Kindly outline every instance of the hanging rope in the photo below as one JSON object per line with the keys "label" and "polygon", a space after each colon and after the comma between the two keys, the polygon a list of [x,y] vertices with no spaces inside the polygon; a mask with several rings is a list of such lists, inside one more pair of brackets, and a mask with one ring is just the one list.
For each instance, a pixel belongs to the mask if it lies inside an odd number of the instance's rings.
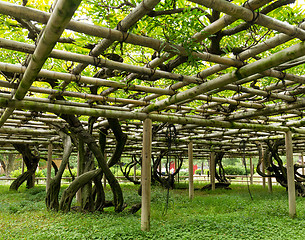
{"label": "hanging rope", "polygon": [[247,171],[247,167],[245,157],[245,155],[246,141],[244,140],[243,139],[240,143],[240,148],[243,152],[243,158],[242,160],[245,170],[247,182],[247,186],[250,198],[251,198],[252,201],[253,199],[250,189],[249,180]]}

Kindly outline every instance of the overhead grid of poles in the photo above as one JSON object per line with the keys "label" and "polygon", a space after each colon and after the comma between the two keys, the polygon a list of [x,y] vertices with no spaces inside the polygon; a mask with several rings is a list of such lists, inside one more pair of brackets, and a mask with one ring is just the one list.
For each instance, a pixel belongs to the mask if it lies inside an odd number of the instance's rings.
{"label": "overhead grid of poles", "polygon": [[[142,230],[149,230],[150,175],[149,159],[151,154],[156,154],[162,149],[166,149],[166,138],[164,129],[158,136],[151,136],[151,126],[157,126],[161,123],[171,123],[176,125],[178,136],[176,146],[170,150],[184,153],[184,157],[191,159],[215,159],[215,153],[223,151],[232,156],[240,155],[240,141],[246,141],[245,154],[249,156],[257,156],[257,141],[262,143],[266,140],[286,139],[286,144],[288,175],[292,170],[292,152],[303,153],[305,140],[305,123],[303,116],[305,107],[304,92],[305,76],[289,73],[289,69],[305,63],[305,24],[293,25],[277,20],[255,10],[272,4],[277,1],[267,0],[249,0],[242,6],[223,0],[190,0],[189,2],[224,13],[219,19],[204,27],[188,41],[200,42],[225,28],[239,19],[251,24],[263,26],[277,34],[239,52],[237,56],[229,55],[223,56],[207,52],[187,51],[184,47],[149,37],[128,32],[131,27],[152,11],[160,1],[156,0],[142,0],[120,23],[115,30],[71,19],[81,1],[71,1],[59,0],[51,14],[34,9],[0,1],[0,14],[46,25],[37,41],[37,45],[0,38],[1,51],[11,50],[30,55],[28,65],[23,65],[0,62],[0,70],[3,76],[17,74],[21,76],[19,82],[9,81],[4,77],[0,78],[0,145],[3,150],[14,152],[11,144],[23,142],[38,147],[47,154],[61,152],[62,142],[52,124],[66,122],[57,116],[63,113],[97,117],[99,121],[94,125],[93,136],[98,137],[97,129],[104,124],[106,118],[119,118],[123,131],[129,135],[125,148],[127,157],[132,152],[141,155],[145,161],[145,167],[142,171],[144,184],[143,195]],[[101,56],[115,41],[123,42],[165,53],[142,66],[110,60]],[[102,38],[87,55],[60,50],[55,47],[65,29],[92,36]],[[199,69],[197,74],[191,76],[158,69],[161,64],[171,59],[180,59],[189,55],[211,67]],[[102,67],[129,73],[120,80],[95,76],[82,75],[83,70],[89,65],[98,69]],[[76,67],[66,73],[43,69],[43,65],[48,58],[76,63]],[[74,91],[69,88],[71,83],[77,83],[84,88],[91,86],[102,86],[104,90],[100,94]],[[59,87],[55,89],[33,86],[34,82],[42,78],[61,81]],[[295,217],[295,191],[292,187],[293,179],[289,178],[290,216]],[[173,85],[151,86],[145,84],[153,79],[170,79]],[[277,83],[262,87],[258,82],[266,77],[278,79]],[[296,41],[291,47],[272,53],[270,51],[292,40]],[[136,92],[126,97],[117,97],[122,90]],[[235,93],[223,98],[221,93],[229,90]],[[140,79],[143,84],[128,84],[135,79]],[[55,96],[70,97],[71,100],[57,100]],[[114,143],[116,139],[110,137],[108,143]],[[194,197],[191,184],[190,198]],[[258,59],[260,54],[266,54],[266,57]],[[200,106],[191,103],[200,101]],[[225,74],[221,71],[231,69]],[[37,97],[41,94],[49,97]],[[111,145],[106,151],[112,151]]]}

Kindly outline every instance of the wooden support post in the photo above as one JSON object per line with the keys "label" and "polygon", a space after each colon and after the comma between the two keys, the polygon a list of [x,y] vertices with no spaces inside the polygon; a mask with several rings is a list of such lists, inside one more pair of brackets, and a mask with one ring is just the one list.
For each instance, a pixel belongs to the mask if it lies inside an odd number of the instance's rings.
{"label": "wooden support post", "polygon": [[134,161],[135,165],[134,166],[134,175],[133,176],[135,182],[137,179],[136,172],[137,168],[136,165],[136,161]]}
{"label": "wooden support post", "polygon": [[142,159],[141,177],[142,189],[142,199],[141,222],[141,230],[144,231],[149,231],[150,229],[150,218],[151,184],[151,158],[152,130],[152,123],[151,119],[146,119],[144,120],[143,129],[143,136]]}
{"label": "wooden support post", "polygon": [[[174,174],[176,172],[177,166],[177,158],[175,158],[174,163]],[[175,175],[174,177],[174,181],[178,181],[177,180],[178,175]]]}
{"label": "wooden support post", "polygon": [[250,184],[253,185],[253,181],[254,169],[252,159],[250,156]]}
{"label": "wooden support post", "polygon": [[48,152],[47,167],[46,185],[46,189],[47,191],[50,185],[51,177],[52,161],[52,153],[53,147],[52,143],[49,143],[48,148]]}
{"label": "wooden support post", "polygon": [[[304,155],[305,154],[301,153],[301,164],[304,165]],[[303,167],[302,170],[302,175],[305,175],[305,170]]]}
{"label": "wooden support post", "polygon": [[[268,192],[271,193],[272,193],[272,178],[270,177],[268,177]],[[267,170],[267,175],[270,175],[271,174],[269,170]]]}
{"label": "wooden support post", "polygon": [[215,190],[215,172],[216,168],[215,163],[215,152],[211,152],[210,157],[210,176],[211,190]]}
{"label": "wooden support post", "polygon": [[[261,169],[262,173],[265,173],[265,165],[264,154],[264,152],[265,154],[264,149],[262,149],[262,160]],[[264,189],[266,185],[266,181],[265,177],[262,177],[262,180],[263,182],[262,183]]]}
{"label": "wooden support post", "polygon": [[203,172],[204,162],[202,159],[201,166],[201,176],[203,176]]}
{"label": "wooden support post", "polygon": [[189,142],[188,147],[188,154],[189,170],[188,168],[189,172],[189,198],[192,200],[194,197],[194,191],[193,174],[193,142],[191,142],[193,141]]}
{"label": "wooden support post", "polygon": [[287,173],[288,191],[289,211],[289,215],[292,219],[293,218],[296,216],[296,195],[295,186],[294,175],[293,156],[292,138],[292,134],[291,131],[289,131],[285,133],[286,156],[287,164]]}

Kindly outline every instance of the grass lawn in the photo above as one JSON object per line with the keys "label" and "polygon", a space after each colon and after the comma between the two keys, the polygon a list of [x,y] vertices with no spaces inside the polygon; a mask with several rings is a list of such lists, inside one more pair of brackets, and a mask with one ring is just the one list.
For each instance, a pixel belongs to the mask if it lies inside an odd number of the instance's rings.
{"label": "grass lawn", "polygon": [[[45,191],[42,185],[29,190],[21,188],[19,192],[9,192],[8,186],[0,185],[0,239],[36,239],[157,239],[305,239],[305,198],[297,198],[297,218],[291,220],[288,216],[287,194],[284,188],[274,186],[272,195],[260,186],[250,186],[254,201],[250,199],[246,185],[233,185],[232,190],[200,191],[196,191],[194,201],[188,200],[188,190],[178,190],[170,191],[169,204],[165,213],[167,191],[158,187],[152,187],[151,226],[151,232],[141,232],[140,227],[140,211],[133,216],[126,213],[114,213],[112,209],[106,209],[104,213],[83,213],[73,212],[66,214],[47,211],[44,202]],[[136,193],[136,187],[126,184],[123,185],[125,200],[129,206],[140,201],[140,197]],[[112,198],[109,192],[108,199]]]}

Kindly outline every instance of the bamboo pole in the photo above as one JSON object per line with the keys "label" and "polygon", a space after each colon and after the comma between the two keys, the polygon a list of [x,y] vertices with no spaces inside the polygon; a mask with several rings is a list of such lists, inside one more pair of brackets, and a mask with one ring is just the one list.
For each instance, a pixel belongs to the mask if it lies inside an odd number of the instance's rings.
{"label": "bamboo pole", "polygon": [[[73,61],[88,65],[90,64],[94,66],[103,67],[125,71],[132,72],[142,75],[154,76],[154,77],[171,79],[179,81],[182,77],[187,81],[194,83],[202,81],[202,79],[197,77],[178,74],[159,70],[155,69],[153,70],[146,67],[142,67],[114,61],[100,57],[97,61],[95,57],[85,55],[58,50],[54,50],[50,53],[49,57],[51,57],[68,61]],[[0,38],[0,46],[3,47],[14,50],[31,53],[35,50],[35,46],[24,43],[20,43],[15,41]],[[114,87],[118,87],[127,86],[126,84],[121,84],[113,81],[107,84],[109,85],[111,83]],[[152,88],[140,86],[135,86],[139,89],[152,89]],[[235,65],[228,60],[227,65]],[[79,80],[77,74],[73,73],[74,77]],[[130,88],[136,88],[131,85]],[[70,77],[70,82],[73,78]],[[165,91],[170,91],[170,88]],[[66,84],[70,83],[68,80]],[[105,83],[108,80],[104,80]],[[94,77],[90,79],[95,79]]]}
{"label": "bamboo pole", "polygon": [[[136,45],[152,48],[158,52],[162,50],[167,51],[175,51],[177,54],[177,50],[184,49],[179,46],[173,46],[165,42],[147,37],[130,33],[126,34],[125,31],[148,12],[150,7],[151,9],[160,1],[153,1],[146,1],[136,7],[128,17],[122,21],[120,30],[107,28],[79,22],[71,20],[66,28],[79,32],[108,39],[112,41],[124,41]],[[21,6],[0,1],[0,13],[16,17],[35,21],[46,24],[51,14],[45,12]],[[209,26],[200,33],[198,35],[202,37],[202,33],[211,35],[237,20],[229,16],[221,18],[217,23],[221,22],[217,27],[215,22]],[[248,3],[255,9],[262,6],[268,2],[268,0],[258,1],[260,0],[253,0]],[[196,40],[196,36],[192,38],[199,42],[203,39]],[[186,52],[184,50],[180,52]]]}
{"label": "bamboo pole", "polygon": [[39,40],[38,44],[33,54],[29,64],[20,82],[20,84],[15,93],[15,98],[19,100],[23,99],[27,91],[32,84],[38,73],[47,59],[52,50],[57,42],[58,38],[60,37],[66,26],[68,24],[81,1],[82,0],[75,0],[71,1],[65,0],[59,0],[44,30],[43,34]]}
{"label": "bamboo pole", "polygon": [[191,201],[194,197],[194,189],[193,172],[193,143],[191,140],[188,144],[188,159],[189,167],[188,165],[189,177],[189,198]]}
{"label": "bamboo pole", "polygon": [[[61,91],[53,89],[44,88],[38,87],[31,87],[30,86],[29,91],[37,93],[41,93],[53,95],[60,94],[63,96],[75,97],[77,98],[88,99],[96,101],[107,102],[119,103],[132,104],[143,106],[147,105],[147,102],[138,100],[128,99],[122,98],[106,97],[98,95],[83,93],[68,91]],[[9,83],[0,80],[0,86],[12,88],[17,88],[17,86],[18,85]],[[126,109],[124,110],[128,110],[130,109]]]}
{"label": "bamboo pole", "polygon": [[[75,0],[71,1],[65,0],[60,0],[56,5],[55,9],[50,18],[33,54],[25,72],[13,97],[13,98],[18,100],[22,100],[35,79],[38,73],[47,59],[49,55],[65,28],[65,27],[69,22],[81,1],[82,0]],[[7,108],[2,115],[0,119],[0,127],[2,126],[12,113],[14,110],[14,108]]]}
{"label": "bamboo pole", "polygon": [[[301,163],[304,167],[304,155],[302,151],[301,156]],[[305,175],[305,170],[303,167],[302,170],[302,175]]]}
{"label": "bamboo pole", "polygon": [[226,74],[202,84],[174,95],[169,98],[159,101],[144,108],[142,111],[145,112],[159,111],[172,104],[182,102],[186,100],[190,100],[201,94],[208,92],[210,90],[221,87],[257,73],[263,71],[280,64],[302,56],[305,54],[305,43],[301,42],[288,48],[278,52],[270,56],[249,64],[240,68],[236,72]]}
{"label": "bamboo pole", "polygon": [[[192,41],[199,42],[208,37],[219,31],[223,28],[227,26],[237,20],[237,19],[229,15],[226,15],[212,23],[206,27],[200,32],[192,36]],[[244,6],[249,9],[249,5],[254,10],[264,5],[269,2],[271,1],[269,0],[250,0],[248,4]],[[162,63],[164,59],[164,61],[173,56],[173,53],[172,55],[165,58],[164,57],[159,59],[160,60],[154,59],[153,63],[149,63],[152,67],[156,67],[157,65]],[[189,84],[185,81],[171,85],[173,86],[169,87],[174,90],[176,90]],[[154,95],[150,95],[147,99],[147,100],[151,100],[156,98],[160,96],[161,95],[155,94]],[[219,70],[212,72],[214,73],[227,68],[227,66],[221,65],[216,65],[219,66],[223,66]],[[198,76],[200,76],[202,79],[206,77],[199,73]]]}
{"label": "bamboo pole", "polygon": [[50,185],[51,177],[52,161],[52,154],[53,146],[51,142],[48,145],[48,152],[47,167],[46,185],[46,191],[48,191]]}
{"label": "bamboo pole", "polygon": [[0,133],[13,134],[17,133],[21,134],[30,135],[44,135],[42,136],[55,135],[56,133],[56,131],[54,130],[44,130],[40,129],[24,128],[19,128],[15,127],[13,128],[7,127],[4,127],[0,128]]}
{"label": "bamboo pole", "polygon": [[[264,157],[265,151],[266,150],[262,149],[262,158],[261,162],[262,160],[261,169],[262,173],[265,174],[265,163],[266,165]],[[262,183],[264,189],[266,186],[266,178],[264,177],[262,177]]]}
{"label": "bamboo pole", "polygon": [[[144,0],[134,8],[124,19],[120,21],[116,28],[117,29],[126,33],[128,29],[149,12],[161,1],[159,0]],[[113,42],[114,44],[114,40],[108,39],[104,39],[100,42],[91,50],[90,55],[96,57],[103,53]],[[89,65],[87,64],[78,64],[72,71],[73,74],[79,74]],[[65,82],[59,86],[63,89],[69,84]],[[123,33],[123,38],[122,42],[123,42],[126,34],[124,35]]]}
{"label": "bamboo pole", "polygon": [[[202,30],[198,33],[197,33],[191,38],[193,39],[197,42],[199,42],[206,38],[207,38],[212,35],[221,30],[227,26],[231,24],[237,20],[239,18],[234,18],[234,17],[230,15],[226,15],[207,26]],[[250,8],[254,10],[261,7],[270,2],[270,0],[251,0],[243,7],[248,8]]]}
{"label": "bamboo pole", "polygon": [[293,26],[285,22],[285,23],[265,15],[264,14],[254,13],[250,10],[240,6],[228,2],[224,0],[188,0],[190,1],[218,11],[223,12],[236,18],[245,20],[247,22],[252,22],[255,24],[257,24],[279,32],[284,33],[289,36],[298,38],[303,41],[305,38],[305,31],[299,28],[300,27]]}
{"label": "bamboo pole", "polygon": [[134,173],[133,177],[134,181],[137,181],[137,177],[136,170],[137,170],[136,161],[134,161],[135,164],[134,167],[133,171],[134,169]]}
{"label": "bamboo pole", "polygon": [[296,217],[296,195],[295,186],[293,157],[292,137],[292,135],[291,131],[289,131],[285,133],[286,152],[287,168],[287,173],[288,191],[289,211],[289,216],[292,218]]}
{"label": "bamboo pole", "polygon": [[215,172],[216,168],[215,163],[215,158],[216,156],[214,151],[210,153],[210,176],[211,190],[215,190]]}
{"label": "bamboo pole", "polygon": [[[238,57],[241,60],[245,60],[250,57],[254,56],[269,49],[273,48],[279,45],[292,39],[293,38],[284,34],[280,34],[268,40],[255,46],[239,54]],[[226,26],[232,23],[237,19],[229,15],[226,15],[206,27],[200,32],[196,34],[192,37],[195,41],[199,42],[213,34],[219,31]],[[229,66],[223,65],[219,65],[219,64],[204,70],[196,75],[203,79],[210,75],[211,75],[225,69]],[[247,8],[251,7],[252,11],[264,5],[271,0],[253,0],[255,1],[250,1],[244,6]],[[179,82],[172,85],[170,89],[176,90],[188,84],[185,82]],[[160,96],[156,94],[155,95],[151,95],[146,99],[151,100]],[[304,29],[305,27],[305,23],[303,23],[299,26]]]}
{"label": "bamboo pole", "polygon": [[297,100],[292,96],[286,95],[285,94],[268,92],[261,90],[239,86],[231,84],[229,84],[224,87],[224,88],[230,90],[243,92],[248,93],[255,95],[266,97],[270,97],[272,99],[279,99],[290,102]]}
{"label": "bamboo pole", "polygon": [[[270,177],[269,176],[267,180],[268,188],[268,192],[271,193],[272,193],[272,178]],[[267,169],[267,174],[269,175],[272,173],[268,170]]]}
{"label": "bamboo pole", "polygon": [[142,200],[141,223],[141,230],[144,231],[150,231],[150,217],[151,185],[151,154],[152,132],[152,123],[151,119],[147,118],[144,120],[143,127],[143,138],[142,161],[141,175],[142,191]]}
{"label": "bamboo pole", "polygon": [[[206,126],[227,128],[248,129],[252,129],[258,131],[279,131],[284,132],[289,130],[289,128],[284,126],[270,125],[254,124],[240,123],[236,122],[218,121],[208,120],[204,118],[184,117],[162,114],[155,114],[153,113],[149,114],[138,112],[125,112],[112,110],[102,109],[89,108],[85,107],[77,107],[61,105],[57,104],[45,103],[38,103],[30,101],[20,100],[22,101],[11,100],[1,97],[0,98],[0,107],[8,107],[20,108],[29,110],[51,112],[56,113],[60,113],[65,112],[71,114],[91,116],[102,117],[110,117],[128,119],[132,119],[143,120],[149,116],[153,121],[176,123],[185,124],[195,124],[201,126]],[[294,128],[291,130],[300,132],[302,130]]]}
{"label": "bamboo pole", "polygon": [[252,157],[250,157],[250,184],[253,185],[253,179],[254,167],[252,161]]}

